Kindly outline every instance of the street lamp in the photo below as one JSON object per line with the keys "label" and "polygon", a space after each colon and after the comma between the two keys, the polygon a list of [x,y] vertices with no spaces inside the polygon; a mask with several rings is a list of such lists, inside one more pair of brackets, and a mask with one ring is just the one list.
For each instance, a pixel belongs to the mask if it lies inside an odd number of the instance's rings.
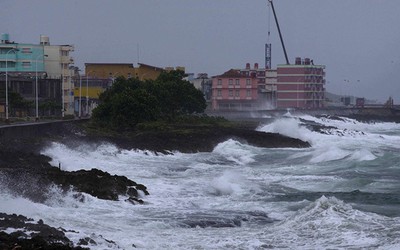
{"label": "street lamp", "polygon": [[[36,91],[35,95],[36,105],[36,116],[35,121],[38,121],[39,120],[38,105],[38,71],[37,67],[38,63],[38,58],[43,56],[43,57],[48,57],[48,55],[39,55],[34,59],[36,59],[35,61],[36,65],[35,74],[36,72],[35,76],[36,80],[35,78],[35,87]],[[42,61],[44,61],[44,58],[43,59]]]}
{"label": "street lamp", "polygon": [[82,76],[80,73],[80,80],[79,95],[79,110],[78,115],[79,113],[79,120],[81,117],[81,103],[82,99],[81,101],[82,93]]}
{"label": "street lamp", "polygon": [[6,117],[5,122],[8,123],[9,121],[8,112],[9,114],[8,95],[8,52],[9,54],[12,50],[15,54],[16,51],[19,51],[19,49],[15,48],[10,49],[7,53],[6,51],[6,89],[5,87],[6,91],[5,90],[6,94]]}
{"label": "street lamp", "polygon": [[89,113],[89,99],[88,88],[88,84],[89,72],[86,72],[86,114],[88,117]]}
{"label": "street lamp", "polygon": [[64,77],[61,73],[61,94],[62,102],[61,117],[64,118],[65,103],[64,88]]}

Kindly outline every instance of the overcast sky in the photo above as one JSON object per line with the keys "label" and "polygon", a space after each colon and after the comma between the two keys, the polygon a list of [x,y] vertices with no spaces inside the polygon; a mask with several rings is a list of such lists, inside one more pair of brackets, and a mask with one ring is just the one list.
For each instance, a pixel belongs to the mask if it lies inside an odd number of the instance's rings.
{"label": "overcast sky", "polygon": [[[49,36],[51,44],[75,44],[74,60],[77,66],[83,68],[84,63],[112,62],[117,63],[145,63],[160,67],[173,66],[185,66],[187,72],[198,73],[207,72],[210,76],[221,74],[231,68],[243,68],[247,62],[264,66],[264,47],[266,42],[269,23],[271,28],[272,58],[273,68],[285,61],[272,13],[270,17],[266,0],[85,0],[0,0],[0,33],[9,33],[12,41],[23,43],[38,43],[40,34]],[[383,101],[392,96],[396,103],[400,103],[400,6],[400,0],[274,0],[274,2],[290,62],[293,63],[296,56],[313,58],[315,64],[326,65],[327,90],[339,94],[353,94]]]}

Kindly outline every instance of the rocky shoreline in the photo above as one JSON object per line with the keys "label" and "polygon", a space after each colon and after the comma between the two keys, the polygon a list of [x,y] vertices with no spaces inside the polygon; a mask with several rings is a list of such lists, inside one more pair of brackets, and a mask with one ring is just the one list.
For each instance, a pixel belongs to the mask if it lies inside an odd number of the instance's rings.
{"label": "rocky shoreline", "polygon": [[[119,176],[96,169],[69,172],[63,170],[61,166],[50,166],[50,158],[40,154],[41,150],[52,142],[60,142],[70,147],[86,144],[98,145],[102,143],[111,143],[122,149],[148,150],[156,153],[169,154],[179,151],[184,153],[211,152],[219,143],[232,139],[254,146],[268,148],[303,148],[310,147],[310,143],[278,134],[255,131],[258,122],[239,123],[234,126],[175,125],[171,126],[118,133],[104,133],[99,130],[92,130],[89,125],[89,121],[57,123],[50,128],[46,125],[41,128],[36,127],[35,133],[25,133],[15,132],[7,137],[4,131],[0,131],[0,188],[6,190],[12,195],[24,197],[33,201],[42,203],[51,198],[46,190],[52,187],[56,187],[62,192],[75,191],[74,198],[78,201],[85,202],[85,193],[98,198],[116,201],[121,199],[134,205],[145,204],[145,196],[150,194],[145,186],[123,176]],[[90,237],[82,238],[76,247],[65,235],[65,230],[61,228],[52,228],[40,220],[36,222],[23,216],[0,213],[0,249],[36,248],[45,249],[82,249],[89,244],[95,244]],[[321,133],[331,128],[305,121],[310,129]],[[376,118],[371,119],[363,117],[366,122],[374,122]],[[329,116],[330,119],[342,119],[339,117]],[[27,126],[25,130],[31,129]]]}
{"label": "rocky shoreline", "polygon": [[[168,154],[177,151],[186,153],[210,151],[218,144],[229,139],[233,139],[256,146],[269,148],[280,147],[309,147],[310,145],[306,142],[277,134],[259,132],[254,130],[257,124],[232,127],[221,127],[177,126],[160,131],[148,130],[112,135],[89,132],[83,122],[73,123],[59,123],[57,129],[40,129],[30,137],[28,133],[10,138],[0,137],[0,187],[15,196],[21,196],[36,202],[44,203],[49,197],[49,187],[56,187],[62,192],[67,192],[72,189],[76,192],[75,199],[84,203],[85,196],[81,193],[86,193],[101,199],[118,200],[123,196],[125,201],[135,205],[144,203],[143,198],[149,194],[146,187],[123,176],[112,175],[97,169],[73,171],[74,172],[63,171],[61,166],[51,166],[49,157],[40,154],[40,151],[50,143],[56,141],[61,142],[69,146],[80,145],[86,143],[100,144],[106,142],[110,142],[122,149],[132,149],[147,150],[159,153]],[[82,249],[82,246],[75,246],[65,236],[63,229],[52,228],[40,221],[34,224],[30,219],[20,215],[11,215],[2,213],[0,217],[0,249],[12,249],[16,247],[44,249]],[[85,246],[92,239],[88,238],[80,241],[79,245]],[[14,228],[14,232],[6,233],[7,228]],[[35,231],[30,233],[26,230]]]}
{"label": "rocky shoreline", "polygon": [[13,232],[7,233],[3,231],[0,231],[0,249],[8,250],[24,249],[61,249],[63,250],[72,249],[76,250],[81,249],[89,249],[78,246],[76,248],[71,241],[65,236],[65,229],[57,229],[44,224],[42,220],[35,222],[34,220],[21,215],[0,213],[0,230],[12,229]]}

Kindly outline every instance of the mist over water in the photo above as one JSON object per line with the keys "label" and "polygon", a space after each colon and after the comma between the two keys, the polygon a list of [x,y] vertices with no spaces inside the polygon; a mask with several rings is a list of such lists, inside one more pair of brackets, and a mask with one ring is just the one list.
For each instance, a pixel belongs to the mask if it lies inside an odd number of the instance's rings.
{"label": "mist over water", "polygon": [[[231,140],[220,143],[211,153],[183,154],[175,151],[172,155],[155,154],[147,151],[121,150],[111,144],[87,145],[71,148],[55,142],[41,153],[52,157],[52,164],[56,166],[61,163],[63,170],[72,171],[83,169],[97,168],[112,174],[123,175],[148,187],[149,196],[143,197],[145,205],[132,205],[120,197],[120,201],[106,201],[84,194],[83,202],[75,199],[73,190],[64,195],[55,186],[50,190],[52,198],[43,204],[35,203],[23,198],[12,196],[5,188],[0,190],[0,212],[21,214],[36,219],[42,219],[48,225],[68,229],[67,236],[76,243],[83,237],[91,237],[98,244],[89,246],[94,249],[133,249],[133,243],[137,248],[148,249],[252,249],[275,248],[302,249],[351,248],[400,249],[400,124],[382,123],[367,124],[348,119],[338,120],[303,116],[299,117],[284,117],[259,127],[259,131],[279,133],[311,142],[312,147],[305,149],[262,149]],[[312,131],[308,125],[317,123],[325,126],[323,133]]]}

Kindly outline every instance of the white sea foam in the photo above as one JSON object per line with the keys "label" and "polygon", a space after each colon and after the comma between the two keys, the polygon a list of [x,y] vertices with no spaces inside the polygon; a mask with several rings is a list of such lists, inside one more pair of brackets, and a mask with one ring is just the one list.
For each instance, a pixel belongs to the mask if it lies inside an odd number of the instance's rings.
{"label": "white sea foam", "polygon": [[232,171],[227,171],[221,176],[216,178],[211,182],[212,192],[216,194],[217,195],[230,195],[234,193],[241,192],[242,190],[241,185],[242,185],[244,181],[242,176],[236,172]]}
{"label": "white sea foam", "polygon": [[[347,248],[352,246],[356,246],[360,248],[367,248],[371,246],[379,246],[382,242],[382,238],[386,237],[386,231],[390,231],[388,226],[393,226],[396,221],[386,217],[374,214],[359,211],[354,209],[349,205],[333,197],[327,197],[323,196],[305,208],[298,211],[278,224],[275,229],[277,234],[284,238],[296,239],[299,247],[304,248],[324,248],[329,246],[329,248]],[[398,244],[398,240],[392,239],[391,244]],[[400,227],[394,226],[398,229]]]}
{"label": "white sea foam", "polygon": [[270,124],[265,125],[258,128],[257,130],[265,132],[277,133],[291,137],[300,139],[308,141],[307,140],[309,139],[310,131],[305,128],[301,127],[298,120],[290,117],[291,118],[282,118],[277,120]]}
{"label": "white sea foam", "polygon": [[[400,133],[389,133],[387,128],[398,129],[398,125],[363,124],[349,120],[343,122],[306,117],[310,120],[331,126],[337,125],[338,131],[345,131],[344,135],[313,132],[304,127],[299,118],[288,116],[258,129],[262,131],[275,132],[309,141],[313,148],[301,149],[264,149],[250,146],[234,140],[229,140],[218,145],[213,151],[208,153],[186,154],[175,152],[171,155],[154,154],[150,152],[133,150],[122,150],[111,144],[83,145],[73,148],[56,142],[41,152],[53,158],[52,164],[58,166],[59,161],[63,170],[71,171],[95,168],[114,174],[125,176],[148,187],[151,196],[144,196],[145,205],[140,206],[125,202],[122,196],[119,201],[100,200],[87,194],[79,194],[73,191],[65,192],[54,186],[48,192],[52,198],[41,204],[19,197],[15,197],[0,184],[0,212],[23,214],[36,220],[43,219],[44,223],[69,230],[66,235],[76,243],[82,238],[89,237],[95,240],[98,245],[90,245],[90,249],[134,249],[133,244],[142,249],[243,249],[284,248],[288,249],[367,248],[394,249],[400,245],[400,219],[361,211],[333,197],[322,197],[315,200],[315,196],[306,196],[307,192],[349,192],[355,190],[374,192],[397,192],[399,187],[396,177],[399,159],[394,152],[400,147],[397,140]],[[187,220],[200,221],[205,218],[228,219],[246,218],[238,228],[183,227],[181,222]],[[254,212],[258,211],[276,221],[270,223],[260,222]],[[285,199],[286,195],[299,193],[304,194],[306,198],[297,200]],[[361,168],[363,175],[356,175]],[[386,162],[389,154],[391,162]],[[352,133],[359,130],[365,133]]]}
{"label": "white sea foam", "polygon": [[231,139],[228,140],[219,144],[214,148],[213,152],[219,154],[223,156],[228,160],[236,163],[241,165],[248,164],[255,161],[254,160],[253,158],[255,155],[254,151],[257,149],[255,148],[250,146]]}
{"label": "white sea foam", "polygon": [[361,149],[352,153],[352,155],[350,157],[351,160],[358,161],[371,161],[376,159],[377,158],[373,153],[366,149]]}

